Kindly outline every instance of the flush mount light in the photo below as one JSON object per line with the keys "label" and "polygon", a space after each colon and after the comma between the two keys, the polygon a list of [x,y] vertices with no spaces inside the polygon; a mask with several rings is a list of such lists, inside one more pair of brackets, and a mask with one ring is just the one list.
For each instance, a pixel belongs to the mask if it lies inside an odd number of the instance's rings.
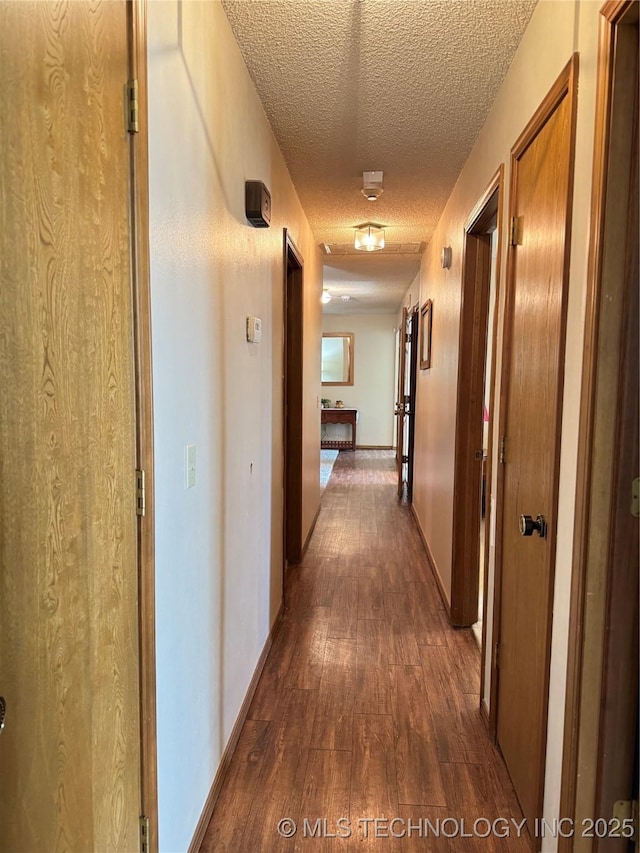
{"label": "flush mount light", "polygon": [[326,304],[330,302],[332,298],[331,294],[327,288],[324,288],[323,291],[321,298],[321,303]]}
{"label": "flush mount light", "polygon": [[370,222],[355,229],[355,233],[354,246],[356,250],[367,251],[377,251],[383,249],[385,245],[385,229]]}
{"label": "flush mount light", "polygon": [[382,182],[383,180],[383,171],[363,171],[363,187],[361,191],[364,196],[370,201],[376,201],[383,192]]}

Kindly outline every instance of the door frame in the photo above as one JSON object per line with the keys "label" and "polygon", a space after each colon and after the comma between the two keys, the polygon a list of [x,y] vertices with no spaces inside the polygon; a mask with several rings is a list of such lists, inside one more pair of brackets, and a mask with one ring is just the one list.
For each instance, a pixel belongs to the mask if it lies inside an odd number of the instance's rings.
{"label": "door frame", "polygon": [[[573,165],[576,139],[577,99],[579,56],[574,53],[525,127],[510,152],[509,223],[517,214],[517,200],[518,160],[565,97],[570,98],[570,149],[569,162]],[[497,468],[493,612],[492,629],[490,711],[490,729],[497,734],[499,670],[498,655],[501,631],[502,581],[504,519],[505,457],[501,451]],[[502,445],[506,434],[509,392],[509,377],[512,357],[515,298],[513,283],[515,271],[515,248],[509,241],[506,263],[505,288],[505,303],[502,326],[502,356],[498,421],[498,433]],[[571,165],[568,183],[565,228],[565,249],[563,275],[560,332],[559,365],[564,365],[566,342],[567,296],[569,280],[574,170]],[[558,503],[561,436],[557,437],[553,469],[552,518],[548,533],[550,556],[549,594],[553,597],[556,559],[557,527],[556,523]],[[547,628],[543,719],[548,718],[552,623],[551,618]],[[541,807],[544,790],[544,768],[546,764],[547,731],[545,727],[539,759],[540,785],[538,800]],[[560,430],[564,385],[564,374],[562,370],[559,377],[556,403],[557,423]],[[535,849],[539,849],[540,839],[532,838]],[[553,604],[552,599],[548,606],[551,614]]]}
{"label": "door frame", "polygon": [[[302,535],[302,439],[303,415],[304,259],[285,227],[283,233],[283,571],[290,565],[299,563],[302,559],[304,547]],[[289,359],[289,347],[294,345],[296,357]]]}
{"label": "door frame", "polygon": [[419,306],[415,305],[407,317],[410,322],[410,332],[408,332],[410,339],[409,368],[409,396],[406,432],[408,437],[407,456],[407,501],[411,505],[413,496],[415,441],[415,423],[417,388],[417,371],[419,340],[420,318]]}
{"label": "door frame", "polygon": [[406,361],[406,334],[408,311],[407,306],[402,306],[401,319],[399,333],[397,398],[395,415],[397,419],[396,440],[396,463],[398,481],[397,486],[397,494],[400,499],[403,492],[403,461],[405,422],[405,397],[404,393],[405,387]]}
{"label": "door frame", "polygon": [[[592,535],[592,519],[601,519],[598,527],[609,530],[614,517],[605,508],[613,506],[615,488],[613,476],[605,482],[598,475],[598,455],[607,454],[609,461],[615,459],[615,442],[606,449],[598,429],[598,383],[610,381],[615,384],[620,373],[624,349],[619,341],[610,363],[612,342],[607,336],[608,359],[604,360],[600,340],[604,334],[602,305],[605,283],[606,251],[611,239],[606,228],[608,207],[607,192],[610,180],[610,168],[624,169],[619,152],[614,150],[614,134],[619,131],[622,109],[615,110],[615,98],[625,80],[619,69],[616,47],[623,27],[638,20],[638,0],[608,0],[600,9],[595,128],[590,234],[588,260],[584,349],[580,411],[573,556],[569,624],[567,678],[560,804],[560,814],[569,818],[576,818],[579,788],[586,775],[594,787],[598,786],[601,720],[588,722],[581,712],[583,692],[598,684],[598,700],[595,704],[601,711],[604,700],[600,692],[606,672],[606,632],[604,619],[596,621],[587,612],[586,606],[590,567],[599,561],[604,608],[615,570],[611,549],[606,549],[600,562],[594,553]],[[581,740],[589,736],[599,742],[589,768],[580,767]],[[561,837],[558,847],[559,853],[569,853],[573,843]],[[623,294],[612,295],[607,287],[608,302],[623,299]],[[620,311],[621,303],[617,301],[613,309]]]}
{"label": "door frame", "polygon": [[146,501],[144,515],[138,518],[137,540],[139,616],[141,796],[140,816],[149,820],[147,843],[148,853],[158,853],[158,794],[157,759],[155,589],[154,486],[153,399],[152,380],[151,314],[149,230],[148,126],[147,33],[147,0],[127,0],[127,23],[129,78],[137,80],[140,118],[138,132],[129,134],[130,155],[131,243],[135,402],[136,444],[137,468],[144,470]]}
{"label": "door frame", "polygon": [[[478,427],[482,422],[487,347],[489,340],[495,354],[497,339],[497,310],[495,310],[492,331],[487,328],[491,278],[491,257],[482,251],[480,238],[495,218],[498,244],[495,275],[495,306],[500,296],[501,240],[502,231],[504,167],[502,163],[474,207],[465,224],[463,245],[461,313],[459,342],[455,444],[451,606],[451,621],[455,627],[468,627],[477,621],[479,581],[478,556],[480,529],[480,496],[482,473],[482,458],[478,459]],[[496,360],[492,359],[490,382],[489,429],[486,481],[490,486],[492,469],[494,392]],[[485,549],[483,637],[482,646],[485,650],[488,564],[488,548]],[[486,501],[485,530],[490,526],[490,502]],[[484,671],[484,652],[481,665]]]}

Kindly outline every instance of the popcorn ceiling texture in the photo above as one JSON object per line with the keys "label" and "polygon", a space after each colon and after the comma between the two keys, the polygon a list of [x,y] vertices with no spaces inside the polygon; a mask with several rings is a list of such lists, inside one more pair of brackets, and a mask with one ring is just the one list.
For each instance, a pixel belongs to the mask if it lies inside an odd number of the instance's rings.
{"label": "popcorn ceiling texture", "polygon": [[[483,124],[535,6],[537,0],[221,0],[318,242],[343,243],[353,240],[353,227],[369,220],[385,225],[387,241],[419,243],[430,239],[446,201]],[[360,194],[363,170],[384,170],[384,193],[376,203],[369,202]]]}
{"label": "popcorn ceiling texture", "polygon": [[[397,256],[374,253],[370,253],[339,257],[324,257],[323,283],[334,296],[331,302],[323,306],[323,314],[358,314],[362,313],[385,314],[397,312],[408,286],[418,273],[420,268],[420,257],[416,255],[412,257],[406,256],[399,262]],[[349,295],[351,299],[346,305],[338,297],[343,294]]]}

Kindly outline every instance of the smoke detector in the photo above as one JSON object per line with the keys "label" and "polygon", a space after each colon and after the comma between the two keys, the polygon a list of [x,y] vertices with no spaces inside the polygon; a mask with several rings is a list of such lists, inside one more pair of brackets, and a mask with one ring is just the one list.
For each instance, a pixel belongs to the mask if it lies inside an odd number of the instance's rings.
{"label": "smoke detector", "polygon": [[375,201],[379,198],[383,191],[382,183],[383,181],[383,171],[363,171],[363,183],[362,194],[370,201]]}

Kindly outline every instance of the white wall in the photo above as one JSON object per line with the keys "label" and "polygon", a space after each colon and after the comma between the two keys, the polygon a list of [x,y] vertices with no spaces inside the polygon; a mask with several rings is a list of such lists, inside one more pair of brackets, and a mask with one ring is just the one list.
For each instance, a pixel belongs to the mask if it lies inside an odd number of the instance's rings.
{"label": "white wall", "polygon": [[402,307],[405,307],[409,310],[419,306],[419,302],[421,289],[421,277],[419,272],[416,276],[406,292],[402,302],[401,308],[398,314],[398,323],[400,323],[402,315]]}
{"label": "white wall", "polygon": [[357,446],[391,447],[393,443],[395,393],[394,379],[395,357],[395,330],[397,323],[396,315],[348,315],[324,314],[322,320],[322,332],[354,332],[354,386],[322,386],[322,396],[334,401],[342,399],[346,407],[358,408]]}
{"label": "white wall", "polygon": [[[318,507],[321,267],[319,254],[267,121],[219,3],[152,2],[148,5],[150,164],[150,218],[155,442],[157,679],[160,848],[164,853],[188,849],[225,747],[281,599],[282,589],[282,362],[283,226],[288,228],[305,261],[304,456],[303,536],[307,533]],[[273,220],[269,229],[252,229],[244,217],[244,180],[262,179],[272,192]],[[197,485],[185,490],[185,445],[197,444]],[[245,341],[245,317],[250,313],[263,318],[263,341],[256,345]]]}

